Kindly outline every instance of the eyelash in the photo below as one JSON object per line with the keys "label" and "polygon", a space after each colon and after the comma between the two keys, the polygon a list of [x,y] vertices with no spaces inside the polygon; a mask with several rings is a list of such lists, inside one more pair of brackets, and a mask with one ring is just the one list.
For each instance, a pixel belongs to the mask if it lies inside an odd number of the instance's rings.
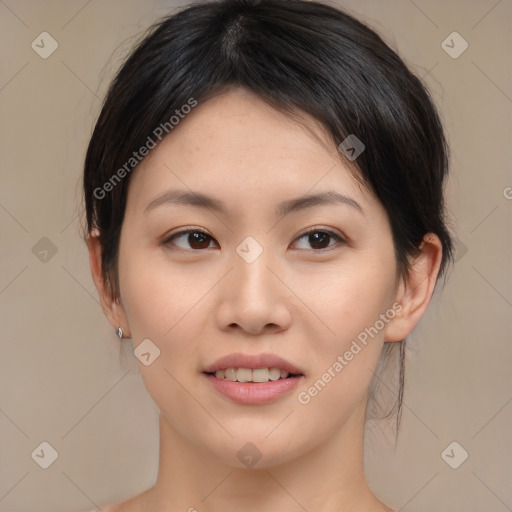
{"label": "eyelash", "polygon": [[[321,228],[311,228],[296,238],[297,241],[312,234],[317,233],[321,233],[326,234],[332,238],[339,242],[343,245],[347,243],[345,239],[338,234],[330,230]],[[164,245],[168,245],[175,239],[190,233],[201,233],[209,237],[213,240],[215,239],[205,231],[195,228],[190,228],[178,232],[173,234],[165,239],[162,243]],[[333,246],[322,249],[303,249],[310,253],[322,253],[331,250]],[[196,252],[204,250],[206,249],[189,249]],[[188,250],[187,248],[182,250]]]}

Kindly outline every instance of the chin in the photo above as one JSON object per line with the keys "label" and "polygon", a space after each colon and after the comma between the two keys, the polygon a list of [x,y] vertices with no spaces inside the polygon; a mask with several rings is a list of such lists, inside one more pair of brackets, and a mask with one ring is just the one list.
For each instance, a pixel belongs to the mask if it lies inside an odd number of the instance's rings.
{"label": "chin", "polygon": [[299,438],[300,432],[284,431],[280,432],[271,430],[275,427],[276,423],[271,427],[266,426],[263,430],[248,429],[243,436],[239,435],[233,438],[227,436],[217,437],[215,440],[220,442],[213,444],[214,440],[211,436],[203,440],[203,446],[214,458],[232,468],[254,470],[276,467],[290,462],[298,458],[314,448],[313,440],[318,441],[317,436],[310,436],[309,440]]}

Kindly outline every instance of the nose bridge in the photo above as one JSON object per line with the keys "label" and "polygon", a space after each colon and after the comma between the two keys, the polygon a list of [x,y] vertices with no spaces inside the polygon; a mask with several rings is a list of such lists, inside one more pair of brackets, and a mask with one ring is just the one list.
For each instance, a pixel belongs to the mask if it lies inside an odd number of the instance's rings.
{"label": "nose bridge", "polygon": [[231,259],[232,269],[222,290],[221,306],[219,310],[219,323],[225,327],[235,324],[253,334],[259,333],[265,326],[272,325],[274,329],[278,327],[285,328],[290,321],[289,311],[284,299],[283,286],[270,269],[275,266],[271,250],[266,248],[253,237],[247,237],[237,247]]}
{"label": "nose bridge", "polygon": [[275,278],[267,267],[272,267],[272,257],[271,250],[251,236],[247,236],[237,247],[233,259],[235,285],[238,284],[240,294],[246,295],[253,300],[262,299],[269,300],[275,292],[274,285],[271,281]]}

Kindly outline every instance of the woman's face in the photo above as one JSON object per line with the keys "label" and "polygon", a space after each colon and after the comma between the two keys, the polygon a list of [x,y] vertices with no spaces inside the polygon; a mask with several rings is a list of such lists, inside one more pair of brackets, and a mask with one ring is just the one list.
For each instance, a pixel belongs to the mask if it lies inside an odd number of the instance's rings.
{"label": "woman's face", "polygon": [[[340,439],[351,425],[362,423],[369,385],[382,348],[385,334],[397,310],[395,300],[397,269],[389,221],[381,204],[353,176],[316,122],[309,125],[325,143],[321,142],[306,129],[244,90],[232,90],[203,104],[199,103],[140,165],[131,178],[120,242],[119,273],[121,303],[135,348],[143,354],[139,367],[146,386],[170,429],[202,451],[233,466],[243,467],[245,454],[260,453],[259,467],[271,466],[298,457],[328,441]],[[281,372],[252,368],[287,369],[300,376],[264,382],[232,382],[229,378],[261,380],[274,379]],[[305,201],[307,195],[338,193],[343,199],[335,201]],[[191,195],[195,201],[172,201],[170,192]],[[216,376],[205,372],[235,367]],[[198,195],[209,197],[213,204],[205,206]]]}

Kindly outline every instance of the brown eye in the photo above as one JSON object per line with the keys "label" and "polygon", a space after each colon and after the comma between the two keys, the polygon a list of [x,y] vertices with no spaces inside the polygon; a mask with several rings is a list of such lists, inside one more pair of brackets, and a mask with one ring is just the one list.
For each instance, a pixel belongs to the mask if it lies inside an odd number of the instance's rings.
{"label": "brown eye", "polygon": [[[200,250],[209,248],[210,242],[214,239],[205,232],[195,229],[189,229],[174,234],[163,242],[164,245],[172,244],[184,249],[189,249]],[[186,244],[188,244],[188,247],[183,247],[176,243],[176,240],[181,240],[179,239],[184,239]]]}
{"label": "brown eye", "polygon": [[342,237],[332,231],[315,228],[305,233],[298,238],[298,240],[305,239],[308,244],[312,247],[312,250],[316,252],[320,252],[331,247],[336,244],[329,244],[330,240],[334,239],[339,242],[344,243],[345,241]]}

